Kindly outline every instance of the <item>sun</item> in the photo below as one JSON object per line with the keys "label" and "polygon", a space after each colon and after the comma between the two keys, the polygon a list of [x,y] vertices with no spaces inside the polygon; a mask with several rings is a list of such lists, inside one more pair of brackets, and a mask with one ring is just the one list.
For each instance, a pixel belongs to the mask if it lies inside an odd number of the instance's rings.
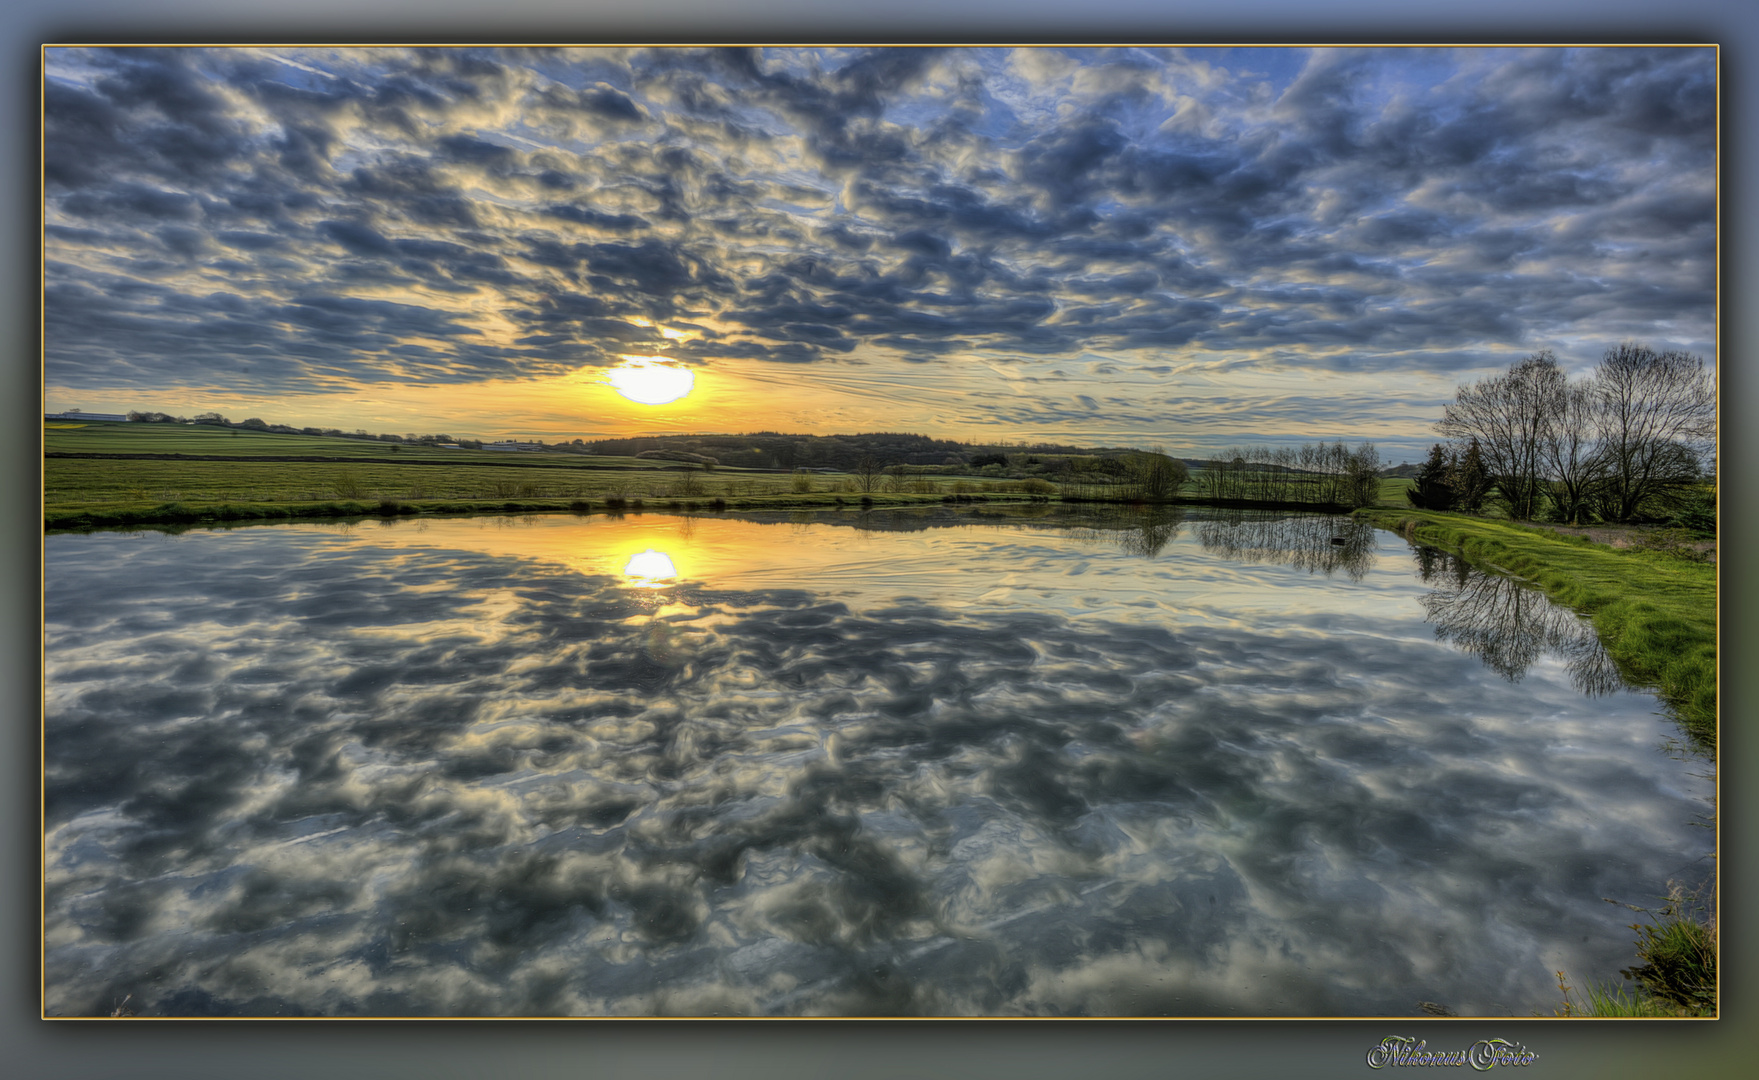
{"label": "sun", "polygon": [[674,402],[688,395],[694,387],[694,373],[688,368],[659,357],[624,357],[622,363],[606,371],[606,381],[615,391],[628,400],[642,404],[659,405]]}

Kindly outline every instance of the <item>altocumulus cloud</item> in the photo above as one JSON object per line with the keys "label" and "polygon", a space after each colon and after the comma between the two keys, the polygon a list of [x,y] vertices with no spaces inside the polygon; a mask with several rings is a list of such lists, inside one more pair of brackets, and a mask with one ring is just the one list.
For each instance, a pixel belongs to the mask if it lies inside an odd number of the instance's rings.
{"label": "altocumulus cloud", "polygon": [[303,50],[49,49],[45,98],[47,377],[52,386],[123,390],[199,385],[262,392],[317,391],[388,381],[452,382],[557,374],[662,349],[683,361],[867,362],[1056,364],[1093,355],[1172,365],[1165,390],[1176,390],[1179,365],[1219,362],[1323,373],[1465,373],[1546,346],[1579,367],[1625,336],[1706,353],[1714,351],[1715,59],[1712,49],[1356,50]]}

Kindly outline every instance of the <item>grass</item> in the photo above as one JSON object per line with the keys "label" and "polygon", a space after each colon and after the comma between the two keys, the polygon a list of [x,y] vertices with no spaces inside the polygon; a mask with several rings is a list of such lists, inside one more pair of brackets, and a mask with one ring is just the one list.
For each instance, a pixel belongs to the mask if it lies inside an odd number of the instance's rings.
{"label": "grass", "polygon": [[1415,481],[1407,477],[1397,477],[1395,478],[1381,478],[1380,489],[1377,505],[1384,507],[1405,507],[1410,505],[1405,492],[1415,485]]}
{"label": "grass", "polygon": [[1494,520],[1443,512],[1373,508],[1357,512],[1376,524],[1533,581],[1554,600],[1587,615],[1608,652],[1628,682],[1654,688],[1693,739],[1706,748],[1714,748],[1716,737],[1716,570],[1713,566],[1664,551],[1617,550],[1576,537]]}
{"label": "grass", "polygon": [[1568,1018],[1675,1018],[1692,1015],[1666,1002],[1657,1000],[1639,992],[1627,992],[1624,987],[1614,984],[1588,983],[1579,992],[1568,985],[1565,973],[1560,971],[1557,975],[1563,1000],[1555,1015]]}
{"label": "grass", "polygon": [[1717,968],[1717,944],[1715,919],[1710,905],[1699,896],[1673,884],[1660,910],[1632,908],[1649,916],[1651,921],[1630,926],[1639,933],[1637,945],[1642,964],[1622,974],[1636,981],[1651,998],[1668,1003],[1689,1015],[1709,1015],[1716,1006]]}
{"label": "grass", "polygon": [[1690,891],[1673,882],[1661,908],[1651,909],[1622,905],[1648,916],[1649,922],[1630,924],[1639,935],[1635,943],[1641,964],[1620,974],[1636,985],[1628,994],[1624,987],[1593,983],[1585,985],[1581,999],[1573,999],[1564,972],[1557,972],[1563,1002],[1556,1015],[1568,1017],[1712,1017],[1717,1010],[1717,930],[1713,910],[1700,894]]}

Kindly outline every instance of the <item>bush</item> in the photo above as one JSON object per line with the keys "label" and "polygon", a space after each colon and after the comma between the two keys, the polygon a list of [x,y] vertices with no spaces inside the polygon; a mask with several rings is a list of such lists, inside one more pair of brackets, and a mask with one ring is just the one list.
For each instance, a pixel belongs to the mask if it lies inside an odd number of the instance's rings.
{"label": "bush", "polygon": [[1149,452],[1130,455],[1126,463],[1128,474],[1133,486],[1132,497],[1145,499],[1164,499],[1175,495],[1188,478],[1188,470],[1183,462],[1166,456],[1158,446]]}
{"label": "bush", "polygon": [[1694,494],[1666,524],[1681,529],[1699,538],[1715,537],[1717,529],[1715,491],[1707,490]]}
{"label": "bush", "polygon": [[357,499],[366,497],[365,488],[358,475],[350,470],[338,474],[333,480],[331,485],[336,497],[344,499]]}
{"label": "bush", "polygon": [[538,485],[531,482],[517,482],[506,479],[497,479],[490,482],[488,488],[489,497],[505,499],[510,497],[527,498],[537,497],[539,493]]}

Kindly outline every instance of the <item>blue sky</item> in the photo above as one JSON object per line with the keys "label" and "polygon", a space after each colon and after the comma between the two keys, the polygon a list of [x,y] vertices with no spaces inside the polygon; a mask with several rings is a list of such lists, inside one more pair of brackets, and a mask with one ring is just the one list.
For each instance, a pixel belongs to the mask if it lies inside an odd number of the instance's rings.
{"label": "blue sky", "polygon": [[[50,408],[154,409],[386,431],[562,438],[652,430],[907,430],[957,438],[1153,444],[1194,457],[1242,443],[1371,438],[1391,460],[1420,459],[1453,388],[1547,347],[1579,374],[1621,339],[1715,356],[1716,56],[1709,48],[816,50],[48,49],[45,94],[45,380]],[[673,407],[634,406],[604,391],[603,371],[630,356],[666,358],[698,372],[697,392]]]}

